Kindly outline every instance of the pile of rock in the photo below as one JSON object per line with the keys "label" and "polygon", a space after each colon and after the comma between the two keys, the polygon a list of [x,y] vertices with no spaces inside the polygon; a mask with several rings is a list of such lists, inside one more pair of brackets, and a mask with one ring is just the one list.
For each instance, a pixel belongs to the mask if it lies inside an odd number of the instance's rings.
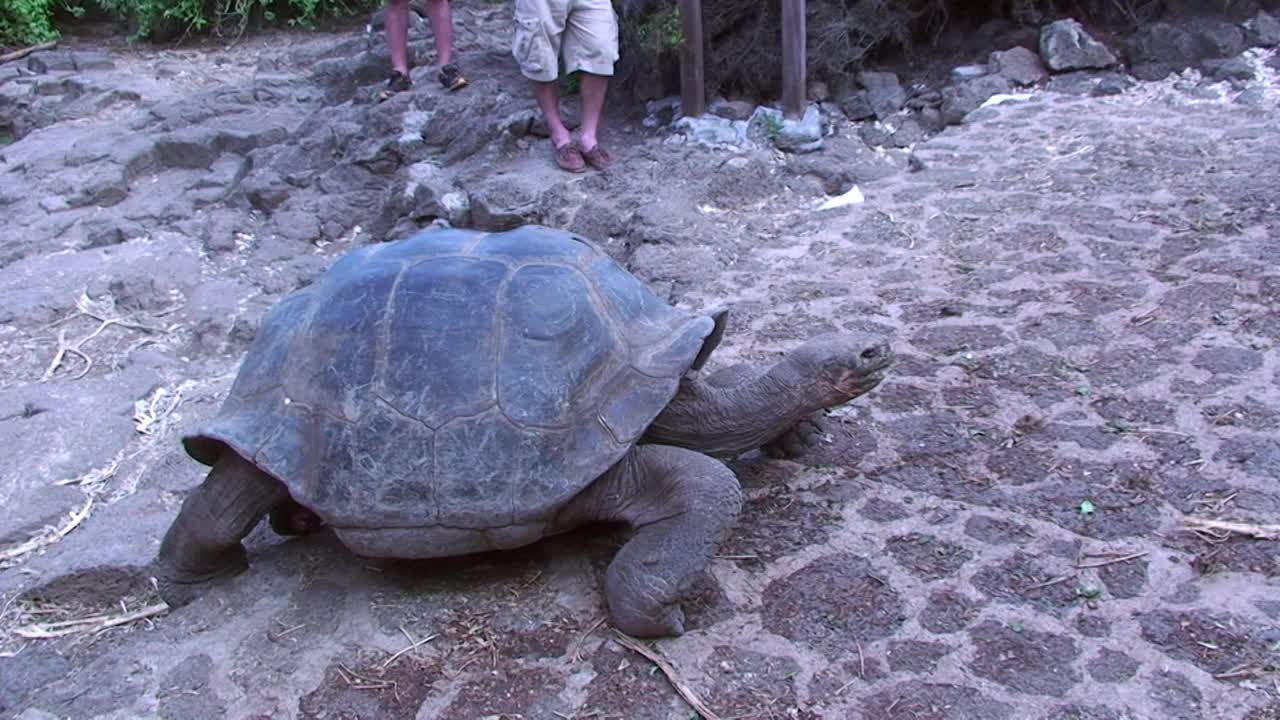
{"label": "pile of rock", "polygon": [[673,144],[685,142],[712,147],[744,149],[772,146],[787,152],[802,153],[817,150],[835,125],[844,120],[859,123],[859,135],[871,146],[907,148],[950,125],[959,124],[986,103],[1044,87],[1063,92],[1105,95],[1123,92],[1138,80],[1153,81],[1196,67],[1209,81],[1241,84],[1255,79],[1255,68],[1239,55],[1250,47],[1268,48],[1280,45],[1280,20],[1261,10],[1254,17],[1241,25],[1222,20],[1200,19],[1181,24],[1159,22],[1146,25],[1111,48],[1093,37],[1077,20],[1066,18],[1042,26],[1037,38],[990,54],[986,63],[956,67],[942,87],[914,87],[910,93],[895,73],[863,71],[830,88],[823,83],[814,83],[809,94],[812,104],[803,119],[785,119],[773,108],[758,108],[746,101],[714,100],[706,117],[681,118],[679,98],[650,102],[647,124],[655,127],[674,122]]}

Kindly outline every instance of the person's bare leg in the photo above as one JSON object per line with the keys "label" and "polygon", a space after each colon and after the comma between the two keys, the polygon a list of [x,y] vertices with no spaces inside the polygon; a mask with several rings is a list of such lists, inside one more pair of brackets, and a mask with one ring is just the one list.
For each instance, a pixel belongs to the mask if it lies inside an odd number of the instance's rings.
{"label": "person's bare leg", "polygon": [[392,69],[408,77],[409,73],[408,52],[408,33],[410,9],[408,0],[388,0],[388,4],[385,19],[387,41],[391,57]]}
{"label": "person's bare leg", "polygon": [[427,15],[434,39],[438,56],[439,65],[442,67],[453,63],[454,47],[454,35],[450,0],[427,0]]}
{"label": "person's bare leg", "polygon": [[585,153],[597,147],[598,143],[598,137],[609,80],[607,76],[598,75],[583,72],[579,74],[581,79],[580,90],[582,105],[582,120],[579,132],[580,136],[580,143]]}
{"label": "person's bare leg", "polygon": [[558,82],[538,82],[533,82],[535,97],[548,125],[552,142],[558,148],[568,144],[572,139],[569,130],[565,127],[560,111],[560,95]]}

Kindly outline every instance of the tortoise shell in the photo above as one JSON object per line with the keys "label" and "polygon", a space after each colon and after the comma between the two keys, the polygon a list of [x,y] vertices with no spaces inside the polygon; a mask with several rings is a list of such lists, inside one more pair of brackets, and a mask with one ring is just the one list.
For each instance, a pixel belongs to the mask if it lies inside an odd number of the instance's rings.
{"label": "tortoise shell", "polygon": [[286,485],[294,499],[334,528],[351,532],[451,528],[473,532],[535,527],[495,546],[520,544],[551,520],[556,511],[624,456],[675,394],[683,374],[702,363],[713,344],[714,320],[671,307],[589,240],[537,225],[499,233],[452,229],[425,231],[403,240],[363,247],[342,257],[313,283],[283,298],[266,314],[218,416],[182,440],[189,455],[211,466],[228,447]]}

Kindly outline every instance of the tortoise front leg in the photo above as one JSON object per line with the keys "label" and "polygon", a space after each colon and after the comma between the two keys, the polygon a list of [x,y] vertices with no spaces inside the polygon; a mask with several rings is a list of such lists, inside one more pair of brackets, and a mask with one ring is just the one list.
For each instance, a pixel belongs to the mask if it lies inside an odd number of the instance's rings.
{"label": "tortoise front leg", "polygon": [[229,449],[217,462],[201,485],[188,494],[178,515],[164,537],[156,560],[158,585],[161,597],[172,607],[185,605],[197,597],[213,580],[242,572],[249,564],[241,542],[266,514],[289,498],[284,486]]}
{"label": "tortoise front leg", "polygon": [[656,445],[635,446],[627,456],[570,503],[556,520],[563,529],[591,522],[626,522],[636,531],[611,562],[604,581],[611,622],[622,631],[640,638],[683,634],[685,617],[678,601],[686,593],[735,522],[741,509],[741,492],[735,475],[719,461],[686,449]]}

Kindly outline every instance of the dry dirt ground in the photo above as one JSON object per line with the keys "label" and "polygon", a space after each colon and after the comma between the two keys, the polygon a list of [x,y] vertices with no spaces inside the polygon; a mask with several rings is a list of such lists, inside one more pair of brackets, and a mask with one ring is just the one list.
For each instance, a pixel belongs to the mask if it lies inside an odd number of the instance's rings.
{"label": "dry dirt ground", "polygon": [[[906,153],[870,150],[843,124],[815,156],[717,151],[667,143],[668,131],[617,118],[610,136],[619,165],[607,175],[563,176],[550,169],[546,141],[529,134],[530,95],[509,67],[506,7],[462,3],[458,25],[474,87],[446,96],[422,74],[415,92],[378,106],[359,100],[377,87],[386,59],[352,35],[256,37],[232,49],[142,51],[94,42],[44,74],[0,77],[0,92],[39,99],[23,116],[30,132],[0,151],[0,435],[7,457],[0,474],[0,714],[36,718],[373,718],[684,719],[694,715],[659,668],[614,640],[602,619],[601,576],[621,537],[607,529],[588,529],[515,552],[434,562],[381,562],[354,557],[326,534],[286,541],[260,526],[249,539],[251,570],[189,606],[170,612],[153,596],[147,567],[184,494],[202,479],[202,467],[181,453],[178,436],[216,411],[263,311],[351,247],[442,216],[486,227],[532,219],[590,234],[679,304],[731,306],[731,332],[712,363],[768,358],[817,332],[853,328],[889,334],[901,360],[881,388],[827,418],[825,443],[793,463],[749,455],[733,463],[749,496],[743,518],[689,601],[689,633],[650,645],[719,718],[936,719],[1280,718],[1280,541],[1249,536],[1280,521],[1280,110],[1274,69],[1243,89],[1181,77],[1103,97],[1044,90],[985,110]],[[820,212],[824,182],[843,171],[860,183],[865,203]],[[1240,522],[1238,530],[1188,527],[1194,518]]]}

